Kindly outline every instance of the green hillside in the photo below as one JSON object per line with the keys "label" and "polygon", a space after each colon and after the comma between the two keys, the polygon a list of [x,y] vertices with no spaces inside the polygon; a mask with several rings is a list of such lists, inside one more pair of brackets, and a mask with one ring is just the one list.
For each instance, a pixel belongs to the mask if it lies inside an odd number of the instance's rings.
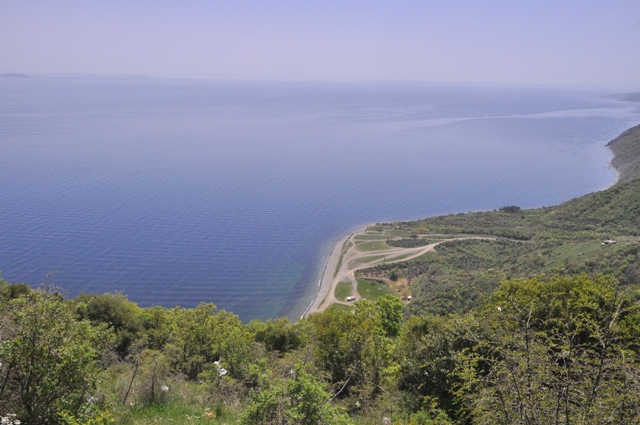
{"label": "green hillside", "polygon": [[[640,175],[640,161],[637,159],[640,158],[640,135],[638,131],[638,126],[628,130],[612,141],[608,145],[615,155],[611,163],[616,169],[620,175],[620,181],[628,181],[637,177]],[[640,94],[638,94],[638,100],[640,100]]]}
{"label": "green hillside", "polygon": [[[495,211],[438,216],[411,222],[382,224],[384,228],[395,231],[398,236],[431,239],[434,235],[465,236],[473,235],[495,237],[495,240],[468,240],[451,242],[438,246],[436,255],[393,266],[396,272],[415,268],[417,263],[424,274],[412,280],[413,301],[407,308],[408,314],[436,313],[443,314],[473,308],[495,289],[504,278],[524,278],[536,275],[565,276],[584,272],[594,274],[602,273],[612,275],[624,285],[632,286],[638,283],[640,268],[638,260],[638,242],[640,238],[640,180],[637,175],[640,168],[640,125],[627,131],[610,143],[618,164],[624,167],[620,182],[608,189],[583,196],[552,207],[524,210],[512,205]],[[603,241],[616,240],[615,244],[603,246]]]}

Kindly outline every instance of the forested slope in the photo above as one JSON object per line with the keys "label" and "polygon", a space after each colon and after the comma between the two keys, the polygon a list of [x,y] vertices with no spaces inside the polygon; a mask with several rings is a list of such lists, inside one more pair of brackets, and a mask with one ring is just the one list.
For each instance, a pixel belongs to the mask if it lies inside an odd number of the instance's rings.
{"label": "forested slope", "polygon": [[[626,131],[608,144],[610,148],[614,153],[612,164],[618,172],[620,176],[620,181],[628,181],[640,176],[640,133],[638,129],[640,126],[636,126]],[[640,94],[638,96],[640,100]]]}

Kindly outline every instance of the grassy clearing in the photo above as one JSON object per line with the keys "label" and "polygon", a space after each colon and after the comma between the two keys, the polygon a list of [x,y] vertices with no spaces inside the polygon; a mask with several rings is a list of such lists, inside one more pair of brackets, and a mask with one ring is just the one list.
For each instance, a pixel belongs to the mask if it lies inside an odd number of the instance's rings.
{"label": "grassy clearing", "polygon": [[352,268],[356,268],[371,262],[386,257],[383,255],[373,255],[375,256],[371,256],[357,259],[358,260],[354,260],[348,265]]}
{"label": "grassy clearing", "polygon": [[392,248],[384,241],[379,240],[377,241],[371,241],[360,243],[357,244],[358,249],[362,251],[375,251],[388,249]]}
{"label": "grassy clearing", "polygon": [[[163,401],[148,405],[132,401],[123,406],[120,400],[113,402],[114,410],[112,410],[115,425],[121,425],[174,424],[221,424],[236,423],[240,419],[238,411],[227,406],[220,402],[213,401],[205,385],[200,385],[194,382],[182,381],[175,381],[169,384],[169,389]],[[113,385],[116,374],[104,378]],[[120,369],[114,368],[114,372]],[[103,381],[103,385],[108,383]]]}
{"label": "grassy clearing", "polygon": [[[438,253],[434,251],[428,251],[422,255],[412,260],[413,261],[431,261],[435,260],[438,256]],[[437,246],[435,249],[437,250]]]}
{"label": "grassy clearing", "polygon": [[339,282],[336,286],[335,293],[335,297],[340,300],[344,300],[348,297],[352,295],[352,286],[351,282]]}
{"label": "grassy clearing", "polygon": [[387,294],[395,295],[385,284],[376,280],[357,278],[358,286],[358,293],[364,298],[371,301],[376,301],[380,297]]}
{"label": "grassy clearing", "polygon": [[375,256],[370,256],[362,258],[361,258],[358,260],[356,260],[360,263],[367,263],[383,258],[385,258],[385,255],[373,255]]}
{"label": "grassy clearing", "polygon": [[400,261],[411,256],[415,254],[416,253],[408,253],[410,254],[406,254],[395,257],[390,257],[388,258],[388,262],[391,263],[398,261]]}
{"label": "grassy clearing", "polygon": [[381,240],[383,241],[387,239],[387,235],[381,233],[377,234],[366,234],[356,235],[353,240],[360,241],[368,241],[377,240],[377,241]]}
{"label": "grassy clearing", "polygon": [[[107,409],[112,415],[116,425],[178,424],[209,424],[213,425],[235,423],[240,419],[238,410],[224,405],[221,400],[213,400],[209,386],[179,379],[163,381],[168,387],[168,391],[161,394],[156,404],[147,404],[142,401],[141,387],[134,384],[124,405],[122,397],[131,379],[129,374],[131,370],[125,363],[112,365],[103,375],[97,392],[111,395],[106,398]],[[114,388],[121,390],[114,393]]]}
{"label": "grassy clearing", "polygon": [[390,289],[396,296],[401,297],[412,295],[409,286],[407,278],[402,278],[395,281],[390,281],[389,283]]}

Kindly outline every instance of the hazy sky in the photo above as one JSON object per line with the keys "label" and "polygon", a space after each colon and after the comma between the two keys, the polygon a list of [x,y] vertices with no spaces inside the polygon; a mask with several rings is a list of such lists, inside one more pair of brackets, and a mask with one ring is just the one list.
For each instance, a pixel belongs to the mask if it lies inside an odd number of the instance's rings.
{"label": "hazy sky", "polygon": [[183,77],[237,79],[314,80],[394,80],[591,85],[640,89],[640,0],[515,0],[495,1],[473,0],[312,0],[228,0],[0,0],[0,73],[16,72],[30,74],[53,73],[140,74],[159,77]]}

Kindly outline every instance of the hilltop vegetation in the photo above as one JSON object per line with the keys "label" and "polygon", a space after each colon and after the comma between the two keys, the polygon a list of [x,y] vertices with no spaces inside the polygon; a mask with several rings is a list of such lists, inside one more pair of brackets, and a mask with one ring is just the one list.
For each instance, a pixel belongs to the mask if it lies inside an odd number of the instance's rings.
{"label": "hilltop vegetation", "polygon": [[492,212],[449,215],[404,223],[381,224],[376,227],[395,236],[385,243],[418,246],[429,241],[460,236],[492,237],[446,241],[416,260],[377,266],[376,273],[391,280],[408,279],[414,300],[406,304],[393,294],[332,308],[293,323],[284,318],[244,324],[233,314],[204,303],[193,309],[152,307],[141,308],[122,294],[84,294],[68,300],[55,288],[47,285],[35,290],[23,284],[0,281],[0,415],[5,423],[42,424],[150,424],[154,423],[261,424],[635,424],[640,423],[640,289],[640,191],[638,139],[640,126],[622,135],[611,147],[625,168],[619,183],[604,191],[590,194],[553,207],[525,210],[512,205]]}
{"label": "hilltop vegetation", "polygon": [[640,380],[640,309],[636,300],[621,290],[613,278],[581,276],[504,281],[482,306],[469,312],[444,316],[416,315],[403,322],[401,301],[388,294],[375,301],[359,301],[349,309],[331,308],[294,324],[285,319],[243,324],[234,315],[204,303],[194,309],[141,308],[120,294],[86,295],[68,300],[48,289],[31,290],[14,284],[0,283],[0,330],[3,336],[0,345],[0,411],[8,424],[14,413],[23,424],[150,424],[154,423],[331,424],[458,424],[638,423]]}

